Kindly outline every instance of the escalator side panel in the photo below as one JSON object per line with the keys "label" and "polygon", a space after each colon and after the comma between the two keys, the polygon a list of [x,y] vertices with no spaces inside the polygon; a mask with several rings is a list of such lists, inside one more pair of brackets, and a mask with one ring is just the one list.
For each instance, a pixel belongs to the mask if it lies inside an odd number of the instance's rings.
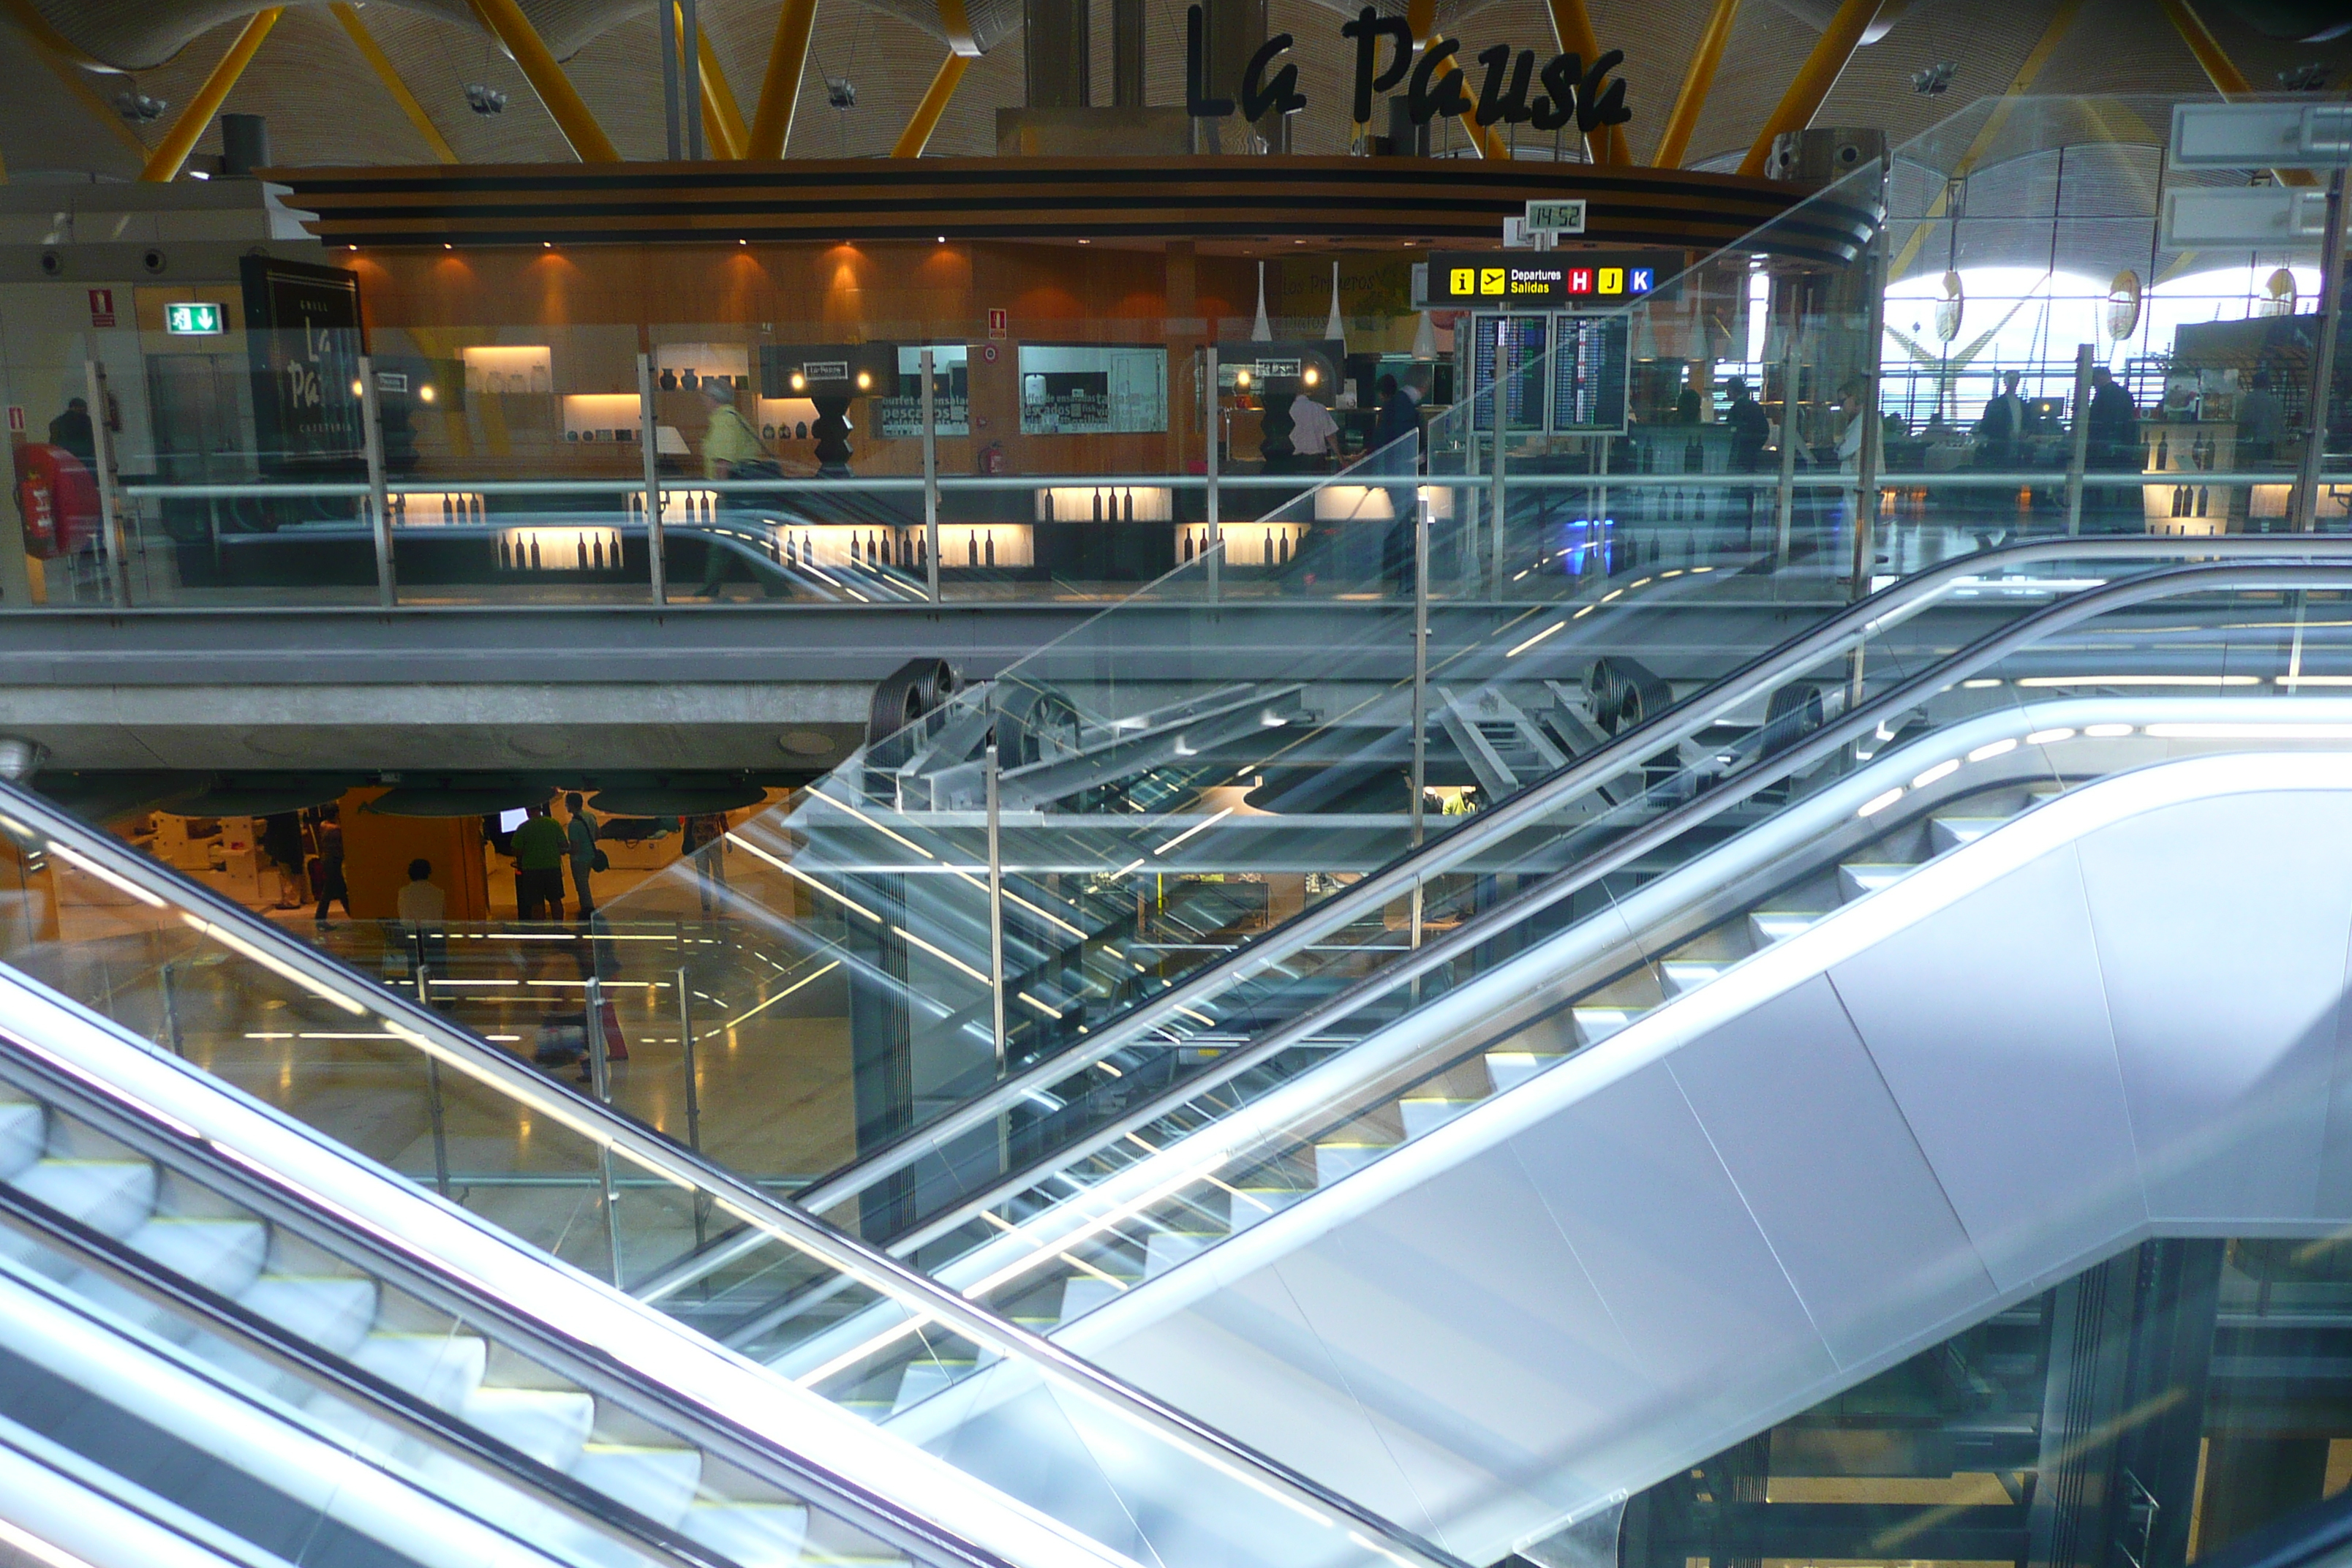
{"label": "escalator side panel", "polygon": [[[2075,790],[1824,920],[1686,997],[1071,1326],[1062,1342],[1333,1487],[1390,1506],[1410,1490],[1422,1525],[1461,1558],[1485,1562],[1615,1493],[1649,1485],[2147,1236],[2326,1235],[2352,1218],[2352,1192],[2326,1176],[2352,1162],[2352,1124],[2330,1120],[2352,900],[2352,757],[2240,753],[2158,764]],[[1572,1258],[1606,1315],[1578,1311],[1561,1258]],[[2000,952],[2000,984],[1965,954]],[[2282,1001],[2221,1011],[2260,986]]]}

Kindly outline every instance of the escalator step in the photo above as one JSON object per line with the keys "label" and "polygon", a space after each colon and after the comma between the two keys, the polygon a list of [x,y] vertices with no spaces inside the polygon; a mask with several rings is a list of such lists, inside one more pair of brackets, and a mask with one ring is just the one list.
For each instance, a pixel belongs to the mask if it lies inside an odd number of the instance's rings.
{"label": "escalator step", "polygon": [[2010,818],[1992,816],[1937,816],[1931,819],[1931,838],[1939,852],[1969,844],[2004,824]]}
{"label": "escalator step", "polygon": [[1490,1078],[1497,1093],[1514,1089],[1565,1058],[1561,1055],[1518,1051],[1492,1051],[1485,1056]]}
{"label": "escalator step", "polygon": [[19,1099],[0,1099],[0,1180],[10,1180],[38,1158],[46,1142],[46,1117],[40,1106]]}
{"label": "escalator step", "polygon": [[1293,1187],[1249,1187],[1235,1189],[1230,1204],[1230,1234],[1238,1233],[1290,1206],[1307,1195],[1311,1189]]}
{"label": "escalator step", "polygon": [[594,1401],[585,1393],[535,1389],[481,1387],[465,1401],[461,1414],[466,1420],[554,1468],[566,1469],[583,1450],[592,1434],[594,1421]]}
{"label": "escalator step", "polygon": [[1908,863],[1873,863],[1856,862],[1842,865],[1839,869],[1841,893],[1849,900],[1862,897],[1893,884],[1916,868]]}
{"label": "escalator step", "polygon": [[591,1443],[574,1461],[570,1472],[575,1479],[666,1526],[676,1527],[683,1521],[700,1480],[701,1455],[691,1449]]}
{"label": "escalator step", "polygon": [[688,1510],[681,1528],[689,1538],[718,1552],[743,1568],[790,1568],[807,1560],[803,1551],[808,1531],[809,1510],[798,1503],[719,1502],[698,1500]]}
{"label": "escalator step", "polygon": [[1319,1142],[1314,1147],[1318,1186],[1327,1186],[1369,1165],[1401,1145],[1395,1143],[1343,1142]]}
{"label": "escalator step", "polygon": [[1572,1015],[1584,1045],[1592,1045],[1606,1039],[1642,1016],[1647,1008],[1620,1006],[1578,1006],[1572,1009]]}
{"label": "escalator step", "polygon": [[152,1166],[142,1161],[91,1160],[44,1158],[18,1174],[10,1184],[25,1194],[108,1235],[121,1238],[145,1221],[152,1212],[158,1178]]}
{"label": "escalator step", "polygon": [[1445,1124],[1482,1101],[1477,1100],[1425,1097],[1405,1099],[1401,1102],[1405,1135],[1408,1142],[1421,1137]]}
{"label": "escalator step", "polygon": [[1751,930],[1759,942],[1767,944],[1776,943],[1808,929],[1823,918],[1823,911],[1771,910],[1752,912],[1748,918]]}
{"label": "escalator step", "polygon": [[1658,965],[1666,982],[1669,994],[1677,995],[1695,990],[1711,982],[1732,965],[1729,961],[1667,960]]}

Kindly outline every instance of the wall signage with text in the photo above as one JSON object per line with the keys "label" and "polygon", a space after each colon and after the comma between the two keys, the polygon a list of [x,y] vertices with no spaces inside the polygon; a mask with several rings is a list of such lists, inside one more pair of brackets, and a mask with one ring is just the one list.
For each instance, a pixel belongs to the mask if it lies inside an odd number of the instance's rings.
{"label": "wall signage with text", "polygon": [[[1538,71],[1536,52],[1496,43],[1474,58],[1485,70],[1475,100],[1469,91],[1458,38],[1436,41],[1416,54],[1409,21],[1366,6],[1339,30],[1355,47],[1351,119],[1360,125],[1371,121],[1373,94],[1406,85],[1409,117],[1417,127],[1443,115],[1468,118],[1479,126],[1525,123],[1540,133],[1571,128],[1583,135],[1630,121],[1623,81],[1604,79],[1623,61],[1622,50],[1608,50],[1588,67],[1577,53],[1557,54]],[[1197,3],[1188,10],[1187,110],[1193,118],[1223,119],[1237,112],[1246,121],[1304,110],[1308,99],[1297,89],[1298,66],[1290,61],[1267,73],[1296,41],[1288,32],[1270,37],[1251,58],[1239,82],[1237,98],[1211,96],[1204,11]],[[1391,47],[1386,67],[1380,61],[1384,39]]]}
{"label": "wall signage with text", "polygon": [[1601,306],[1678,298],[1679,287],[1673,280],[1685,268],[1680,252],[1614,252],[1596,251],[1552,251],[1537,256],[1496,252],[1434,254],[1429,259],[1427,296],[1430,306],[1553,305]]}

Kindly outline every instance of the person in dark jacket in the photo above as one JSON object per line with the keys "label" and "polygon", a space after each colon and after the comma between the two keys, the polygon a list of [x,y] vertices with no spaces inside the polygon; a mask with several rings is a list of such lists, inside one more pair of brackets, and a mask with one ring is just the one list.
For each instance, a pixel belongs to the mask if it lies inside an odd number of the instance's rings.
{"label": "person in dark jacket", "polygon": [[96,472],[96,461],[94,430],[87,399],[74,396],[64,410],[49,422],[48,443],[69,451],[90,471]]}

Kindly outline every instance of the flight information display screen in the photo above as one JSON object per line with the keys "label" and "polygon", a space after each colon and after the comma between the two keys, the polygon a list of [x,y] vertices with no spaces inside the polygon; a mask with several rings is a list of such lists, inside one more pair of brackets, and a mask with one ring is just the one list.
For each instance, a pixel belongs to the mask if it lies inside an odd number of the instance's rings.
{"label": "flight information display screen", "polygon": [[1621,312],[1603,315],[1561,315],[1554,318],[1555,353],[1552,361],[1550,428],[1556,434],[1621,433],[1626,430],[1630,369],[1630,316]]}

